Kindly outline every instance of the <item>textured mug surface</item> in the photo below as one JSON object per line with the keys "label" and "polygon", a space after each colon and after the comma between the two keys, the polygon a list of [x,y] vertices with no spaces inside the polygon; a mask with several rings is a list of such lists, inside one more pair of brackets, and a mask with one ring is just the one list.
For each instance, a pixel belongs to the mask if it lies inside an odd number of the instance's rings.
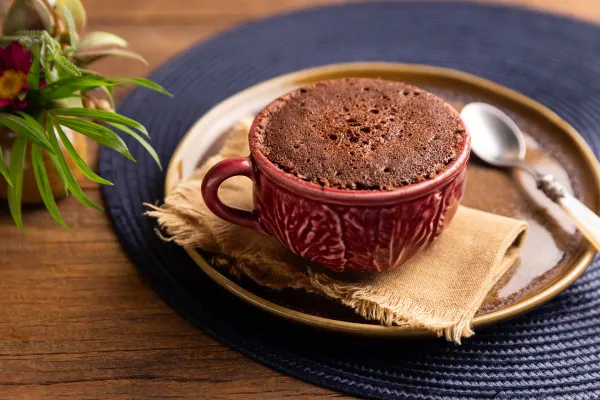
{"label": "textured mug surface", "polygon": [[399,198],[397,203],[366,206],[330,203],[326,200],[315,199],[301,196],[278,185],[270,179],[260,178],[260,185],[255,185],[254,192],[257,213],[265,230],[277,238],[294,253],[338,271],[348,270],[383,271],[397,267],[427,247],[439,236],[455,214],[463,194],[466,177],[466,166],[444,186],[420,197],[405,201]]}
{"label": "textured mug surface", "polygon": [[[456,212],[464,191],[470,146],[470,133],[466,131],[458,156],[447,168],[430,180],[387,191],[346,190],[326,187],[307,182],[281,170],[267,159],[258,148],[257,131],[267,113],[267,107],[256,116],[249,133],[251,156],[228,159],[216,164],[206,175],[202,185],[202,192],[206,205],[211,211],[224,220],[253,229],[261,233],[274,236],[294,253],[334,270],[383,271],[397,267],[428,247],[442,232]],[[218,198],[218,187],[224,180],[237,175],[246,176],[254,181],[254,196],[255,212],[240,210],[224,205]]]}

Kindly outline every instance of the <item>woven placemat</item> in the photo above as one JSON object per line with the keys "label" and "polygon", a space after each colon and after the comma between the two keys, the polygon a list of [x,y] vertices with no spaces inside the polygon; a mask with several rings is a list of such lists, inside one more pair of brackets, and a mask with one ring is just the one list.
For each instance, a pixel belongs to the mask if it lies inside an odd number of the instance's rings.
{"label": "woven placemat", "polygon": [[[162,199],[164,175],[139,145],[126,136],[125,141],[138,161],[136,165],[108,150],[100,152],[100,174],[116,184],[104,190],[107,206],[124,248],[164,300],[198,326],[247,355],[284,372],[317,384],[360,395],[384,398],[451,399],[503,398],[508,399],[585,399],[600,397],[600,270],[598,261],[566,292],[529,315],[478,333],[460,347],[437,340],[405,342],[335,337],[285,322],[244,304],[209,280],[178,246],[161,242],[154,232],[154,221],[143,216],[143,203]],[[555,16],[523,10],[462,3],[423,3],[371,3],[319,8],[258,21],[225,32],[177,57],[151,76],[175,94],[174,100],[142,90],[135,91],[119,106],[119,111],[146,124],[164,165],[189,127],[217,102],[253,84],[286,72],[323,64],[362,60],[419,63],[450,67],[477,74],[517,90],[549,106],[582,133],[596,153],[600,153],[600,27]]]}

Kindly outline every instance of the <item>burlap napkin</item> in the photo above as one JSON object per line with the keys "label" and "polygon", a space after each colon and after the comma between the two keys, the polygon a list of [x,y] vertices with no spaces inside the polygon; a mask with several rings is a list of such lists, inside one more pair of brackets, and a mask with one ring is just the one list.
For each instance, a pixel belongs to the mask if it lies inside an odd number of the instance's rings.
{"label": "burlap napkin", "polygon": [[[295,288],[328,296],[353,309],[364,318],[376,320],[385,325],[409,325],[430,330],[460,344],[460,338],[472,336],[471,321],[487,293],[517,258],[527,227],[525,222],[462,207],[446,230],[431,248],[394,270],[383,273],[341,273],[329,272],[292,253],[273,237],[266,237],[248,229],[230,224],[213,215],[206,207],[201,196],[201,181],[207,170],[218,161],[229,157],[249,154],[247,138],[248,122],[244,120],[231,134],[219,154],[212,157],[187,180],[179,185],[161,207],[150,206],[149,215],[158,219],[159,224],[172,240],[182,246],[202,249],[221,255],[234,275],[246,275],[257,283],[276,290]],[[235,177],[224,182],[219,193],[222,200],[230,205],[245,209],[252,209],[252,182],[247,178]]]}

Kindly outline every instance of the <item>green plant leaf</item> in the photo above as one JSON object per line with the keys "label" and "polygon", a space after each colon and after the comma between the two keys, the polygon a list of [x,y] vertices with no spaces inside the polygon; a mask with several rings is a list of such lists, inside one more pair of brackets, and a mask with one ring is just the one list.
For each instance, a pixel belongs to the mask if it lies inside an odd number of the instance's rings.
{"label": "green plant leaf", "polygon": [[146,141],[143,137],[133,130],[126,126],[114,123],[109,123],[107,124],[113,127],[122,131],[130,135],[136,139],[146,150],[153,158],[159,167],[162,172],[162,165],[158,155],[151,145],[151,144]]}
{"label": "green plant leaf", "polygon": [[42,58],[42,62],[44,66],[44,74],[47,82],[50,84],[60,79],[59,74],[56,68],[52,66],[48,65],[45,65],[46,63]]}
{"label": "green plant leaf", "polygon": [[72,96],[54,100],[49,108],[50,110],[54,107],[67,108],[79,108],[83,106],[83,101],[82,103],[83,96],[79,95],[75,95],[77,96]]}
{"label": "green plant leaf", "polygon": [[63,55],[61,45],[53,38],[50,35],[47,31],[41,31],[39,35],[41,40],[44,44],[45,50],[45,56],[54,62],[58,68],[62,70],[66,75],[71,76],[81,76],[82,74],[78,67],[73,64],[70,60]]}
{"label": "green plant leaf", "polygon": [[106,93],[112,109],[115,110],[115,103],[113,95],[113,87],[111,86],[101,86],[103,87],[99,87],[98,89]]}
{"label": "green plant leaf", "polygon": [[72,118],[54,117],[52,118],[59,124],[70,128],[77,132],[78,132],[105,146],[109,147],[123,155],[130,160],[135,161],[133,157],[129,152],[126,145],[120,137],[116,133],[105,127],[89,121]]}
{"label": "green plant leaf", "polygon": [[41,137],[47,137],[47,135],[42,125],[32,116],[22,111],[17,111],[16,114],[22,117],[25,121],[31,128],[32,129],[36,131],[36,135],[40,136]]}
{"label": "green plant leaf", "polygon": [[150,89],[172,97],[174,96],[160,85],[148,79],[144,78],[115,78],[111,80],[119,83],[128,83],[136,85]]}
{"label": "green plant leaf", "polygon": [[70,44],[72,48],[76,48],[78,40],[77,39],[77,33],[75,23],[72,15],[70,11],[66,6],[62,6],[61,11],[68,29],[69,37]]}
{"label": "green plant leaf", "polygon": [[140,123],[134,120],[111,111],[81,108],[56,108],[48,111],[50,114],[59,116],[70,116],[87,118],[99,120],[108,123],[114,123],[127,126],[132,127],[138,130],[146,136],[150,137],[145,127]]}
{"label": "green plant leaf", "polygon": [[7,35],[1,37],[2,40],[6,40],[8,43],[16,41],[22,42],[24,44],[29,46],[33,43],[44,43],[45,39],[45,34],[48,34],[49,37],[51,37],[46,31],[40,28],[41,29],[23,29],[16,31],[12,34],[7,36]]}
{"label": "green plant leaf", "polygon": [[81,75],[79,69],[60,53],[55,53],[57,54],[53,57],[57,67],[61,70],[68,76],[77,76]]}
{"label": "green plant leaf", "polygon": [[70,191],[77,200],[86,205],[97,210],[102,210],[102,208],[98,206],[89,199],[80,187],[77,181],[72,174],[64,157],[60,149],[58,141],[54,132],[54,126],[55,122],[52,117],[48,117],[47,126],[49,133],[49,137],[53,147],[57,152],[53,160],[55,166],[57,170],[62,169]]}
{"label": "green plant leaf", "polygon": [[50,214],[57,222],[68,230],[72,230],[63,220],[57,207],[55,202],[49,181],[43,159],[41,147],[35,143],[32,143],[31,152],[31,158],[34,174],[39,191],[43,201]]}
{"label": "green plant leaf", "polygon": [[91,32],[85,36],[79,44],[78,48],[83,50],[83,49],[95,47],[101,47],[114,46],[124,48],[128,46],[128,43],[122,38],[112,33],[106,32],[96,31],[98,32]]}
{"label": "green plant leaf", "polygon": [[32,62],[28,76],[28,84],[30,90],[36,90],[39,88],[40,72],[40,54],[41,50],[40,45],[34,44],[31,50],[32,50],[33,58]]}
{"label": "green plant leaf", "polygon": [[47,134],[43,126],[32,116],[22,111],[18,111],[17,114],[22,117],[29,126],[36,132],[36,136],[43,138],[47,141],[48,145],[46,148],[52,153],[53,151],[52,147],[47,137]]}
{"label": "green plant leaf", "polygon": [[0,123],[19,135],[41,145],[52,153],[52,149],[47,137],[41,126],[36,120],[29,116],[29,118],[25,119],[16,115],[5,113],[0,113]]}
{"label": "green plant leaf", "polygon": [[56,20],[52,9],[48,2],[44,0],[32,0],[34,6],[42,23],[45,30],[49,32],[53,32],[56,24]]}
{"label": "green plant leaf", "polygon": [[109,81],[108,79],[103,77],[102,75],[97,72],[90,69],[86,69],[81,67],[79,67],[79,69],[85,77],[86,76],[97,77],[108,80]]}
{"label": "green plant leaf", "polygon": [[[65,190],[65,194],[68,195],[69,191],[69,189],[67,177],[64,170],[61,168],[56,167],[55,169],[57,172],[61,181],[62,186]],[[51,159],[52,163],[56,166],[59,162],[57,157],[53,154],[48,153]]]}
{"label": "green plant leaf", "polygon": [[81,32],[83,31],[85,27],[87,22],[87,18],[84,6],[80,0],[57,0],[55,6],[59,17],[63,17],[61,16],[63,9],[68,9],[73,18],[78,31]]}
{"label": "green plant leaf", "polygon": [[87,178],[94,182],[106,185],[113,186],[113,183],[101,177],[94,172],[85,162],[77,152],[73,146],[69,139],[62,129],[58,123],[55,127],[64,146],[67,151],[77,166]]}
{"label": "green plant leaf", "polygon": [[23,171],[26,151],[27,139],[21,136],[17,136],[14,141],[11,151],[11,155],[9,163],[9,168],[11,179],[13,185],[8,187],[8,192],[7,194],[10,213],[15,223],[20,229],[24,231],[24,228],[22,218],[22,207],[21,203],[23,180]]}
{"label": "green plant leaf", "polygon": [[0,173],[5,179],[9,186],[14,186],[10,177],[10,174],[6,165],[3,158],[3,153],[1,147],[0,148]]}
{"label": "green plant leaf", "polygon": [[115,86],[117,83],[105,78],[95,75],[83,75],[81,76],[64,78],[46,86],[42,91],[50,91],[54,90],[58,88],[69,87],[75,90],[86,89],[102,86]]}
{"label": "green plant leaf", "polygon": [[148,65],[147,61],[140,55],[134,52],[122,49],[116,48],[111,48],[105,49],[100,48],[96,49],[91,49],[76,51],[73,55],[74,59],[78,65],[86,66],[105,57],[110,56],[115,56],[139,61],[146,65]]}
{"label": "green plant leaf", "polygon": [[79,96],[78,91],[83,92],[99,87],[107,86],[107,87],[119,85],[116,83],[98,76],[88,76],[72,77],[60,79],[46,86],[39,91],[42,101],[48,103],[55,100],[63,98],[75,97]]}
{"label": "green plant leaf", "polygon": [[82,96],[75,90],[66,86],[65,88],[58,89],[46,92],[41,92],[40,101],[44,104],[49,104],[53,102],[65,99],[80,98],[81,100]]}
{"label": "green plant leaf", "polygon": [[79,94],[71,88],[65,86],[65,88],[53,90],[42,94],[45,96],[42,99],[47,102],[54,101],[61,99],[72,98],[81,98],[83,95]]}

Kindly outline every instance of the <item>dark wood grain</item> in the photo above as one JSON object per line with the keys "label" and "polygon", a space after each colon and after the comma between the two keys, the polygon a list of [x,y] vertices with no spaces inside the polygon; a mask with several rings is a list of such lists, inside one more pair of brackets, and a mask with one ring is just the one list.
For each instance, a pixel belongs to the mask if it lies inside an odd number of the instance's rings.
{"label": "dark wood grain", "polygon": [[[176,314],[158,298],[124,254],[105,214],[86,208],[70,197],[60,202],[60,208],[67,223],[76,229],[76,234],[60,229],[42,208],[27,208],[24,219],[29,233],[25,237],[12,225],[4,204],[0,208],[0,399],[42,399],[68,397],[80,399],[110,398],[121,399],[175,398],[238,399],[258,398],[262,399],[344,397],[340,394],[294,379],[248,359],[200,331]],[[331,3],[321,0],[214,0],[88,0],[90,29],[112,31],[126,38],[132,48],[145,56],[149,62],[149,67],[129,61],[106,61],[98,64],[98,71],[113,76],[142,76],[191,44],[229,26],[252,18],[317,3]],[[508,2],[542,7],[568,14],[600,19],[600,3],[595,0],[568,1],[552,0],[513,0]],[[98,185],[87,182],[83,184],[92,200],[102,203]],[[93,161],[97,147],[91,145]]]}

